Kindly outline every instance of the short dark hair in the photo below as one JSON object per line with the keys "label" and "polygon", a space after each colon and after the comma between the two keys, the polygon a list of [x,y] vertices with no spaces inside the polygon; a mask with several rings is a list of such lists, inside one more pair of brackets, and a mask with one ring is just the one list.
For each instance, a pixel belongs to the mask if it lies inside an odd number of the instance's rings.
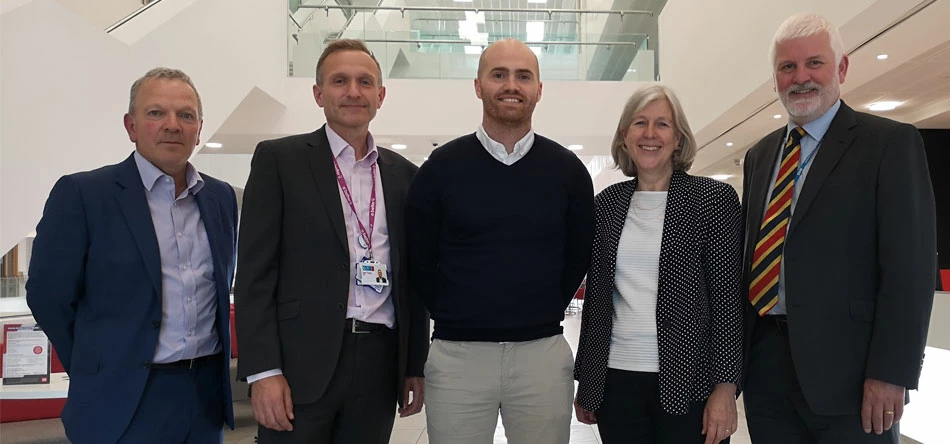
{"label": "short dark hair", "polygon": [[317,62],[315,73],[317,86],[322,84],[322,68],[326,58],[333,53],[340,51],[345,51],[350,50],[363,52],[370,56],[375,63],[378,69],[379,87],[383,83],[381,67],[380,64],[373,54],[362,40],[354,39],[339,39],[333,41],[327,45]]}

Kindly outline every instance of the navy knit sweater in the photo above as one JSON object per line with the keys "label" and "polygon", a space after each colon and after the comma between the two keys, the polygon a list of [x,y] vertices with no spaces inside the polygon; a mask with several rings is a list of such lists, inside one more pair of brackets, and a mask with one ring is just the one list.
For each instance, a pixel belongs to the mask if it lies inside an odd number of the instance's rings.
{"label": "navy knit sweater", "polygon": [[425,305],[435,323],[434,338],[459,341],[527,341],[560,334],[565,310],[589,266],[593,233],[593,189],[590,175],[576,155],[551,140],[537,135],[529,152],[513,165],[507,166],[492,157],[472,133],[454,140],[435,150],[419,170],[409,190],[406,213],[410,282],[415,294]]}

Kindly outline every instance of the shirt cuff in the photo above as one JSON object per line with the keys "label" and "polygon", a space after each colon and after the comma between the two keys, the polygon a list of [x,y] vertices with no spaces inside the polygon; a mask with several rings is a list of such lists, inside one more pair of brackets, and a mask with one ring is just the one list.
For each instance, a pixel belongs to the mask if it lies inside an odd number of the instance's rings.
{"label": "shirt cuff", "polygon": [[282,375],[282,370],[278,368],[279,369],[274,369],[252,375],[248,376],[246,379],[249,385],[253,383],[266,378],[279,375]]}

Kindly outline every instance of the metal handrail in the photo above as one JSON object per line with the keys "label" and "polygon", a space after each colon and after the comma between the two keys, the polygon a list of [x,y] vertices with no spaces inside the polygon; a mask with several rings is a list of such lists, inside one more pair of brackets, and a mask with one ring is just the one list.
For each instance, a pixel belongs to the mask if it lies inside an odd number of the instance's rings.
{"label": "metal handrail", "polygon": [[125,17],[114,24],[106,28],[105,32],[110,33],[116,29],[122,26],[154,6],[164,0],[155,0],[146,4],[142,7],[131,13]]}
{"label": "metal handrail", "polygon": [[293,22],[296,27],[298,31],[302,30],[302,27],[293,16],[292,11],[291,13],[288,9],[288,16],[292,22]]}
{"label": "metal handrail", "polygon": [[592,14],[615,14],[619,15],[622,21],[624,15],[648,15],[652,17],[656,14],[652,11],[640,10],[595,10],[573,9],[553,9],[531,8],[488,8],[466,7],[438,7],[416,6],[375,6],[353,5],[300,5],[298,8],[324,9],[328,15],[331,9],[338,10],[351,10],[366,11],[389,10],[402,12],[403,17],[406,11],[454,12],[464,12],[468,11],[479,12],[499,12],[522,13],[547,13],[550,17],[555,13]]}
{"label": "metal handrail", "polygon": [[[481,45],[473,45],[470,40],[447,40],[413,39],[360,39],[364,42],[371,43],[395,43],[438,44],[462,44],[470,46],[483,46]],[[641,42],[576,42],[554,41],[536,41],[534,42],[524,42],[529,45],[553,45],[576,46],[639,46]],[[328,38],[324,41],[331,41],[338,40],[338,38]],[[488,44],[493,43],[498,40],[490,40]]]}

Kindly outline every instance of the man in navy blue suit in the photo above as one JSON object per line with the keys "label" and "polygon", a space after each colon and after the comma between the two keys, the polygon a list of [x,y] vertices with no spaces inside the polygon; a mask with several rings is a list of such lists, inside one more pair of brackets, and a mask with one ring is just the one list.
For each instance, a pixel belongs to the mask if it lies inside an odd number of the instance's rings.
{"label": "man in navy blue suit", "polygon": [[201,100],[189,76],[178,70],[156,67],[133,84],[124,125],[137,150],[121,163],[62,177],[51,190],[34,242],[26,297],[35,318],[48,335],[70,377],[69,395],[61,417],[68,437],[74,443],[221,443],[224,424],[233,428],[229,371],[229,293],[234,269],[237,205],[234,190],[226,183],[198,172],[188,161],[198,141],[202,123]]}

